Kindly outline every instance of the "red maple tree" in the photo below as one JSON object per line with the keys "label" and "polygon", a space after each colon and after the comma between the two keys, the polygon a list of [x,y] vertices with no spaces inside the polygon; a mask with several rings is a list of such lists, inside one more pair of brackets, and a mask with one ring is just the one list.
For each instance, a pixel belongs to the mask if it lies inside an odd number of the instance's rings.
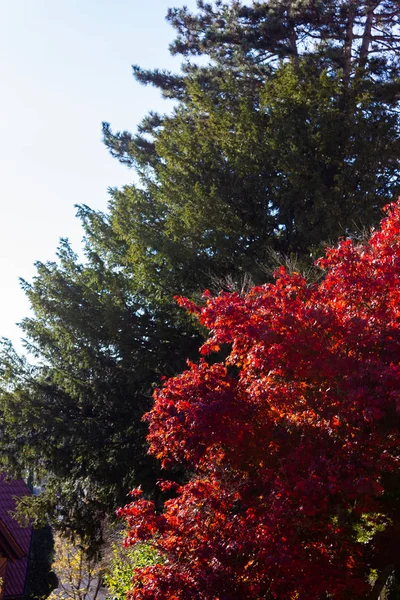
{"label": "red maple tree", "polygon": [[[325,274],[318,283],[309,284],[300,274],[278,270],[275,283],[253,288],[248,294],[222,293],[216,298],[207,294],[204,308],[181,298],[179,303],[194,314],[211,333],[201,351],[205,357],[178,376],[168,380],[156,391],[154,408],[148,415],[150,451],[167,467],[184,463],[192,474],[186,485],[176,486],[175,497],[167,501],[161,514],[136,489],[133,502],[119,511],[129,523],[128,545],[150,539],[161,555],[159,564],[135,570],[131,599],[189,600],[334,599],[377,598],[389,572],[399,567],[400,515],[399,511],[400,321],[400,203],[387,206],[387,216],[366,244],[344,240],[317,263]],[[174,486],[164,481],[163,488]]]}

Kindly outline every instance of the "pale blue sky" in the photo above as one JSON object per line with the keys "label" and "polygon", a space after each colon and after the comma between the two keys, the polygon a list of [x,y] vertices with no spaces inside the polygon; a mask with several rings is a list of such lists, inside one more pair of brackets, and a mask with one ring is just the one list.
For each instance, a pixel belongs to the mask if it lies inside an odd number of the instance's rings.
{"label": "pale blue sky", "polygon": [[131,64],[139,64],[145,68],[160,67],[178,69],[180,60],[169,56],[168,46],[175,34],[165,20],[167,7],[186,5],[194,9],[195,0],[14,0],[0,0],[0,71],[1,83],[0,106],[0,168],[1,180],[0,261],[1,277],[0,312],[0,334],[17,342],[21,334],[14,324],[28,313],[28,303],[19,287],[18,276],[30,280],[34,273],[33,262],[53,259],[59,238],[67,236],[78,250],[82,234],[73,204],[85,203],[94,208],[105,209],[107,202],[107,188],[132,182],[133,173],[110,156],[101,141],[101,121],[109,121],[114,129],[133,129],[148,111],[170,109],[157,90],[140,86],[131,76]]}

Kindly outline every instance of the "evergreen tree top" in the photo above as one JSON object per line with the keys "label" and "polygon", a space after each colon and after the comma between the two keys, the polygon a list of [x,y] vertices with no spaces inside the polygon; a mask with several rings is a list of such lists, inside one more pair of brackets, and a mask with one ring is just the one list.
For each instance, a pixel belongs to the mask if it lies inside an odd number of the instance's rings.
{"label": "evergreen tree top", "polygon": [[[144,70],[137,66],[133,66],[135,78],[142,83],[156,85],[166,97],[183,98],[186,80],[194,78],[204,84],[226,71],[235,72],[240,79],[252,78],[262,83],[278,67],[281,61],[291,59],[298,61],[300,57],[317,57],[326,68],[342,69],[345,82],[367,68],[375,83],[397,83],[400,70],[400,42],[399,21],[400,10],[397,0],[272,0],[245,4],[237,0],[209,3],[199,0],[197,12],[192,12],[186,7],[169,9],[167,19],[178,34],[170,47],[171,54],[183,56],[185,60],[180,75],[161,70]],[[209,61],[207,66],[194,60],[200,57]]]}

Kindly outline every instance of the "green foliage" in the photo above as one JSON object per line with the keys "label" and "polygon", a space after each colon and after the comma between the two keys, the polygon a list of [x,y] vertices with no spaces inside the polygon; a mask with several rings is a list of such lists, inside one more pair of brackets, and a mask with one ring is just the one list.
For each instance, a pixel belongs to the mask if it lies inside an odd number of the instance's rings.
{"label": "green foliage", "polygon": [[399,147],[397,115],[386,107],[378,105],[373,97],[371,87],[367,81],[350,89],[344,87],[340,74],[321,70],[313,62],[305,61],[296,67],[291,62],[283,65],[263,88],[261,109],[266,117],[266,133],[271,171],[269,194],[274,200],[276,243],[279,250],[285,253],[292,251],[305,256],[323,243],[354,231],[355,227],[376,222],[383,204],[399,192],[397,155]]}
{"label": "green foliage", "polygon": [[[178,34],[170,47],[171,53],[182,55],[187,61],[183,66],[181,77],[156,70],[152,72],[135,67],[134,72],[136,78],[143,83],[150,83],[162,89],[164,95],[180,98],[184,97],[186,81],[195,77],[205,89],[212,87],[216,78],[226,71],[233,72],[248,94],[273,73],[281,61],[292,60],[296,62],[302,57],[307,56],[324,68],[341,72],[345,83],[368,73],[372,75],[379,95],[392,99],[399,89],[399,76],[400,68],[399,53],[400,45],[397,33],[398,3],[394,0],[382,0],[372,3],[368,0],[320,0],[313,2],[306,0],[273,0],[246,2],[235,0],[208,2],[199,0],[197,12],[191,13],[187,7],[170,9],[167,18]],[[205,56],[213,61],[200,67],[190,61],[190,57]]]}
{"label": "green foliage", "polygon": [[388,520],[382,515],[376,514],[362,514],[358,522],[355,524],[354,529],[355,529],[357,542],[365,544],[369,543],[377,533],[385,531],[388,524]]}
{"label": "green foliage", "polygon": [[104,576],[104,581],[112,600],[126,600],[127,594],[132,588],[132,580],[134,569],[147,567],[159,563],[160,559],[157,553],[149,543],[142,543],[130,548],[124,548],[120,545],[113,545],[112,555],[108,572]]}
{"label": "green foliage", "polygon": [[186,348],[197,347],[196,336],[188,325],[182,332],[181,317],[174,322],[173,317],[177,309],[153,309],[132,291],[131,278],[121,270],[112,269],[90,246],[91,252],[85,264],[79,262],[67,243],[63,242],[59,251],[59,263],[37,264],[38,273],[32,284],[23,284],[32,306],[33,316],[24,320],[22,327],[29,341],[27,346],[38,362],[33,366],[17,356],[9,344],[4,343],[1,363],[0,418],[2,433],[0,448],[1,468],[18,476],[29,469],[37,480],[46,482],[42,496],[25,499],[19,509],[40,525],[49,517],[54,527],[73,530],[83,537],[88,536],[93,540],[101,541],[100,523],[103,515],[114,510],[115,506],[124,501],[135,481],[140,481],[146,490],[153,491],[159,473],[154,460],[147,456],[145,441],[146,429],[140,418],[151,405],[152,387],[167,370],[174,371],[178,364],[184,365],[184,358],[170,351],[179,344]]}
{"label": "green foliage", "polygon": [[[198,83],[187,82],[185,102],[179,105],[172,116],[146,123],[146,132],[152,139],[151,151],[145,152],[141,138],[132,138],[119,158],[132,161],[142,179],[140,185],[113,192],[110,208],[110,224],[127,245],[127,258],[144,288],[158,299],[167,292],[192,294],[197,289],[210,286],[210,272],[219,279],[229,275],[236,279],[248,272],[257,283],[265,277],[260,266],[268,262],[270,249],[286,254],[294,253],[309,261],[325,242],[356,231],[360,226],[372,224],[379,220],[381,207],[399,192],[399,147],[397,113],[376,101],[368,81],[354,83],[352,89],[344,86],[340,71],[329,72],[307,58],[297,62],[281,63],[260,90],[251,96],[245,95],[236,79],[229,72],[205,93]],[[121,138],[106,127],[106,143],[114,151]]]}

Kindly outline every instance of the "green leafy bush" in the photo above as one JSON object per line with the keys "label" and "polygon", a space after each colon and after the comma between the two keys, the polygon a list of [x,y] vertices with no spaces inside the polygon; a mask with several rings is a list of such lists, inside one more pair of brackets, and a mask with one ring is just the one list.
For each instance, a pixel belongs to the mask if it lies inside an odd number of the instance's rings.
{"label": "green leafy bush", "polygon": [[125,600],[128,593],[132,588],[132,578],[134,569],[141,568],[160,562],[159,555],[150,543],[143,543],[130,548],[125,548],[121,545],[117,544],[113,544],[109,571],[104,577],[104,582],[109,592],[109,600]]}

